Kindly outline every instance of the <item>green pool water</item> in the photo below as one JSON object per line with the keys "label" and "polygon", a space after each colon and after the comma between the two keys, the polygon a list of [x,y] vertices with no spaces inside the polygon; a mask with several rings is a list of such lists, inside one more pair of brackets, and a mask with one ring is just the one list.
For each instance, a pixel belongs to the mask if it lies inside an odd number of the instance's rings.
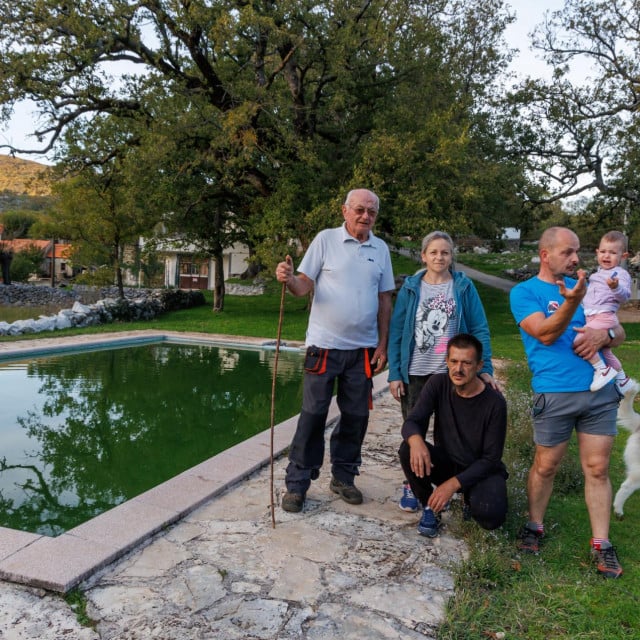
{"label": "green pool water", "polygon": [[[159,343],[83,352],[0,363],[0,526],[55,536],[149,489],[270,426],[272,374],[275,352],[194,344]],[[276,392],[275,424],[299,412],[302,394],[302,356],[296,352],[283,351],[279,354]]]}

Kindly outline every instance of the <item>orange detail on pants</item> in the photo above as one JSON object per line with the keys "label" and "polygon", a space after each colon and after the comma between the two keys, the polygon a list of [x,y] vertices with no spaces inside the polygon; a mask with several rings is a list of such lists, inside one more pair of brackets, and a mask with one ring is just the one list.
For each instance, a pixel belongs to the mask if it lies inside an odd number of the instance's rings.
{"label": "orange detail on pants", "polygon": [[[371,379],[373,374],[371,367],[371,364],[369,356],[369,349],[364,347],[364,364],[365,374],[367,379]],[[369,410],[373,410],[372,392],[372,388],[369,393],[368,406]]]}

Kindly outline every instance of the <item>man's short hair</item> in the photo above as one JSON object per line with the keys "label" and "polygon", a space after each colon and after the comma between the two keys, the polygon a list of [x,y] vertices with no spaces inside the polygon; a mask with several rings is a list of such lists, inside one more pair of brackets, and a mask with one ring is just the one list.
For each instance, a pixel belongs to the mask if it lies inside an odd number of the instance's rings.
{"label": "man's short hair", "polygon": [[549,250],[556,246],[558,235],[562,232],[568,232],[577,236],[572,230],[566,227],[558,226],[553,226],[544,230],[539,240],[538,247],[539,251],[545,249]]}
{"label": "man's short hair", "polygon": [[453,347],[463,349],[473,348],[475,350],[477,357],[477,362],[482,361],[483,351],[482,343],[473,335],[465,333],[459,333],[451,338],[448,342],[447,347],[447,356],[449,356],[450,349]]}
{"label": "man's short hair", "polygon": [[359,188],[353,189],[348,192],[343,205],[350,206],[351,199],[356,191],[368,191],[374,199],[376,203],[376,209],[379,209],[380,201],[378,195],[374,192],[369,189],[363,187]]}

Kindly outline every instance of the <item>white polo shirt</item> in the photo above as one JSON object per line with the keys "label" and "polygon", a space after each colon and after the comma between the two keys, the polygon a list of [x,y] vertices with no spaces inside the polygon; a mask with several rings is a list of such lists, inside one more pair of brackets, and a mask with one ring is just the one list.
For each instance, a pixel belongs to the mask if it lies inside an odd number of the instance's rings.
{"label": "white polo shirt", "polygon": [[386,244],[371,233],[368,240],[361,243],[350,235],[343,224],[340,228],[322,230],[313,240],[298,269],[314,282],[314,295],[306,336],[306,345],[345,350],[378,346],[377,314],[379,293],[393,290],[395,286],[389,251]]}

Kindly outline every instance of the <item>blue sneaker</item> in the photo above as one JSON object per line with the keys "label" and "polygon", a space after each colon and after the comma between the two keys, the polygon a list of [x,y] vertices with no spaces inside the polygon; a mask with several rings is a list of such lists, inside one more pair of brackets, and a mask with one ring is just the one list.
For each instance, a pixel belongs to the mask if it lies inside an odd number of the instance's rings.
{"label": "blue sneaker", "polygon": [[430,507],[425,507],[420,521],[418,527],[418,533],[421,535],[432,538],[438,535],[439,529],[439,524],[438,519]]}
{"label": "blue sneaker", "polygon": [[404,511],[409,512],[417,512],[420,506],[418,501],[411,489],[409,483],[403,483],[403,493],[401,498],[399,502],[399,508]]}

